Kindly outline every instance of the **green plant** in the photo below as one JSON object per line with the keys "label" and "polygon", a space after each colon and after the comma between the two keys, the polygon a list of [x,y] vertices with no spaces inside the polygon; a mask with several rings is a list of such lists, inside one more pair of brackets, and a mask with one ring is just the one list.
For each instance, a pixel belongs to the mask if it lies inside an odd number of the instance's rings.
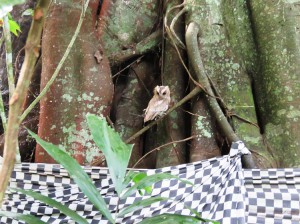
{"label": "green plant", "polygon": [[[187,184],[191,184],[190,182],[179,178],[173,175],[165,173],[161,173],[148,176],[144,173],[129,171],[126,176],[126,171],[133,145],[125,144],[120,137],[106,122],[104,118],[89,114],[87,116],[88,124],[94,141],[101,149],[105,156],[115,189],[120,198],[125,198],[131,195],[137,191],[147,193],[151,193],[153,184],[162,180],[175,178]],[[31,131],[29,131],[32,137],[59,163],[65,168],[81,190],[95,206],[111,223],[115,223],[116,217],[121,217],[129,213],[143,208],[159,201],[168,200],[168,198],[160,197],[151,197],[147,199],[133,203],[133,204],[120,210],[114,219],[104,200],[88,176],[77,162],[67,152],[52,144],[44,141]],[[32,191],[19,189],[10,189],[27,195],[58,209],[78,223],[86,224],[88,221],[81,217],[75,212],[64,205],[52,199]],[[165,214],[145,219],[141,223],[179,223],[198,223],[212,221],[203,219],[193,210],[189,208],[195,217],[179,215]],[[0,215],[7,216],[30,223],[36,223],[37,218],[31,215],[22,215],[10,212],[0,211]],[[131,180],[134,182],[133,186],[126,188]],[[44,223],[40,221],[39,223]]]}

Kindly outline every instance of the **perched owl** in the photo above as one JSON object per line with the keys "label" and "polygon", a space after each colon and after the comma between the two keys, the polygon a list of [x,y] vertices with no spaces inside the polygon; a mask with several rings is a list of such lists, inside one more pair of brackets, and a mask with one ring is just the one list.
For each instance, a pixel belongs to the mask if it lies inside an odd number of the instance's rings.
{"label": "perched owl", "polygon": [[150,101],[147,108],[146,107],[145,113],[144,122],[148,122],[147,121],[156,119],[158,117],[163,115],[165,111],[167,111],[171,100],[170,95],[170,90],[168,86],[156,86],[154,89],[154,95]]}

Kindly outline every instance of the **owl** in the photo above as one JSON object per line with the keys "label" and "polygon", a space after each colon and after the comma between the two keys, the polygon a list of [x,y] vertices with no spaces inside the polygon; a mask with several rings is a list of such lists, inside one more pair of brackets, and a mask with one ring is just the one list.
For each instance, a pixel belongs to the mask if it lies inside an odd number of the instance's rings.
{"label": "owl", "polygon": [[145,108],[145,113],[144,122],[145,122],[156,119],[158,117],[163,115],[165,111],[167,111],[168,110],[171,99],[170,96],[170,90],[168,86],[156,86],[154,89],[154,95],[150,101],[146,109]]}

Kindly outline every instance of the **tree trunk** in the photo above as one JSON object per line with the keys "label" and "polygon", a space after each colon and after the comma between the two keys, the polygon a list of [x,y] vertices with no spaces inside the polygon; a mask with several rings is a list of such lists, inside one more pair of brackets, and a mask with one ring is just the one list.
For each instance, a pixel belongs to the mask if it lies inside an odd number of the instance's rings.
{"label": "tree trunk", "polygon": [[275,4],[272,0],[260,1],[250,1],[249,3],[250,8],[255,40],[257,44],[258,60],[258,72],[253,74],[254,79],[255,93],[258,108],[257,108],[264,137],[270,149],[275,156],[277,166],[282,167],[298,167],[300,164],[300,124],[299,120],[300,116],[300,84],[299,80],[300,66],[300,37],[299,33],[300,21],[299,17],[300,1],[280,1]]}
{"label": "tree trunk", "polygon": [[[104,116],[109,116],[113,92],[113,88],[110,69],[108,61],[103,54],[100,59],[95,58],[95,54],[101,54],[100,42],[96,39],[95,26],[97,6],[95,11],[95,5],[98,1],[95,0],[90,2],[82,27],[69,56],[56,80],[40,103],[40,121],[38,134],[45,140],[53,143],[59,145],[66,150],[81,164],[90,164],[95,160],[102,156],[102,154],[94,143],[88,130],[87,123],[85,117],[86,113],[91,113]],[[53,2],[46,21],[43,38],[42,56],[43,60],[41,80],[41,88],[43,88],[50,79],[62,56],[73,34],[81,12],[81,1]],[[51,163],[55,161],[38,145],[36,152],[36,162],[44,162]]]}

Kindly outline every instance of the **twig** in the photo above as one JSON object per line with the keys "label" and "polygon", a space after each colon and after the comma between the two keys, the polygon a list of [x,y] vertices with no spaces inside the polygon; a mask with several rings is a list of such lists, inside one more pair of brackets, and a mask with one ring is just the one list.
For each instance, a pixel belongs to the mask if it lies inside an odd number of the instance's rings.
{"label": "twig", "polygon": [[184,6],[185,5],[185,1],[182,1],[184,2],[180,4],[172,7],[168,10],[167,11],[164,20],[164,25],[168,34],[173,41],[174,42],[174,45],[176,45],[174,40],[173,40],[174,36],[178,44],[181,48],[185,50],[186,48],[185,46],[175,33],[173,28],[176,22],[181,15],[185,12],[186,12],[186,9],[184,8],[174,17],[171,23],[171,28],[168,27],[168,19],[169,13],[173,10]]}
{"label": "twig", "polygon": [[10,29],[8,16],[5,16],[3,19],[3,32],[5,40],[6,59],[6,64],[8,81],[9,89],[9,98],[10,100],[12,96],[15,89],[14,79],[13,72],[12,52],[12,48],[11,37]]}
{"label": "twig", "polygon": [[45,95],[50,88],[53,83],[58,75],[65,61],[68,56],[77,37],[79,33],[85,14],[86,10],[88,6],[89,0],[87,0],[83,6],[82,5],[82,9],[79,21],[73,36],[63,56],[53,74],[51,78],[47,83],[44,88],[31,104],[28,107],[23,113],[21,116],[21,122],[22,122],[35,106]]}
{"label": "twig", "polygon": [[[3,127],[4,133],[6,132],[7,122],[6,116],[5,113],[4,105],[2,96],[2,92],[0,88],[0,116],[2,121],[2,125]],[[0,39],[0,48],[1,48],[4,41],[4,35],[2,35]],[[1,83],[3,83],[2,81],[2,77],[0,76]]]}
{"label": "twig", "polygon": [[135,63],[141,60],[144,56],[143,54],[142,56],[141,56],[125,67],[112,76],[112,78],[114,78],[122,72],[131,66]]}
{"label": "twig", "polygon": [[146,126],[137,132],[125,141],[127,144],[134,140],[136,138],[144,133],[160,121],[167,115],[174,110],[179,107],[186,102],[195,96],[199,93],[200,93],[201,89],[202,88],[196,87],[190,92],[190,93],[178,102],[171,108],[165,113],[165,115],[150,123]]}
{"label": "twig", "polygon": [[15,61],[14,65],[15,71],[15,78],[18,72],[19,72],[17,64],[19,62],[19,58],[21,53],[25,48],[25,46],[23,47],[18,51]]}
{"label": "twig", "polygon": [[136,162],[132,168],[134,168],[144,159],[146,158],[144,157],[148,157],[147,156],[155,151],[157,151],[164,147],[175,143],[179,143],[187,141],[192,139],[196,137],[197,136],[191,136],[189,137],[184,139],[178,140],[173,141],[162,145],[158,147],[153,149],[144,155]]}
{"label": "twig", "polygon": [[30,80],[33,74],[40,46],[41,35],[44,22],[47,12],[51,0],[42,0],[38,2],[33,18],[33,21],[31,25],[26,43],[25,52],[25,58],[21,70],[17,85],[15,90],[9,102],[10,107],[9,112],[8,120],[7,129],[5,136],[4,153],[4,161],[3,161],[0,173],[0,208],[2,203],[5,193],[14,165],[16,157],[17,142],[18,136],[18,131],[20,124],[20,115],[22,111],[22,105],[24,101],[27,90],[29,86]]}
{"label": "twig", "polygon": [[179,17],[181,16],[187,11],[186,8],[183,8],[180,12],[176,14],[176,15],[172,20],[171,24],[170,25],[170,30],[173,35],[177,41],[179,45],[180,46],[184,49],[186,49],[186,46],[184,44],[176,34],[174,30],[174,27]]}

